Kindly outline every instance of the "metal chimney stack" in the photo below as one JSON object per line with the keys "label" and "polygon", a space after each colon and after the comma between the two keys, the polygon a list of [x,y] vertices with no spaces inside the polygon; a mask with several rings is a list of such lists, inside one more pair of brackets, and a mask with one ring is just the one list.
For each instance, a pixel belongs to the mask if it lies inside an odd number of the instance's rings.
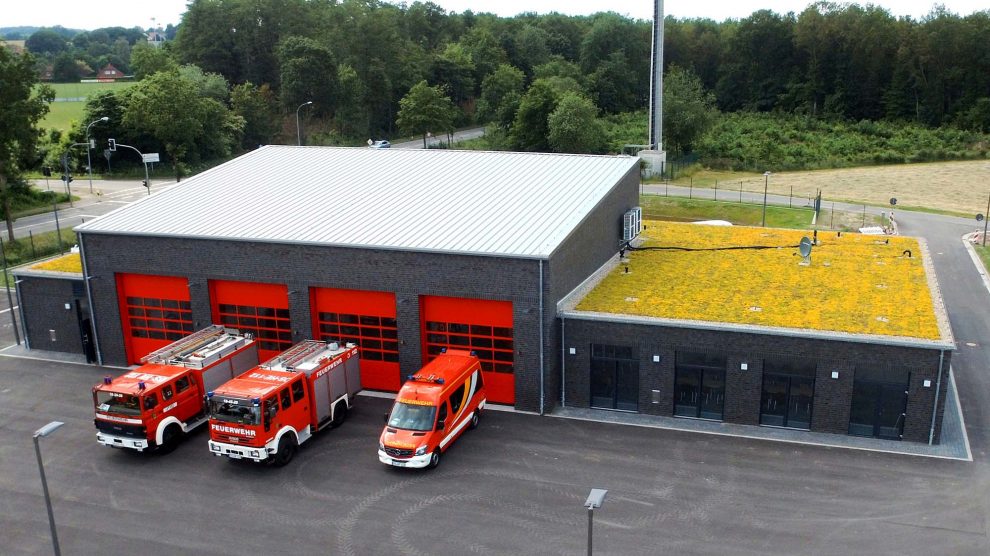
{"label": "metal chimney stack", "polygon": [[663,0],[655,0],[655,10],[653,30],[653,44],[651,62],[652,69],[650,95],[650,128],[649,139],[650,149],[656,151],[663,151],[662,144],[662,130],[663,118],[662,114],[663,100],[663,53],[664,31],[664,15]]}

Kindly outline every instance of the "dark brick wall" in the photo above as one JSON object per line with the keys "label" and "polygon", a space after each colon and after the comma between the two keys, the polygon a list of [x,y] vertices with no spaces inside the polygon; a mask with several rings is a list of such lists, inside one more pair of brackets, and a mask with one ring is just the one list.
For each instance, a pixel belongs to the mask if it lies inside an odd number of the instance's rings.
{"label": "dark brick wall", "polygon": [[235,280],[285,284],[289,290],[291,322],[295,341],[311,337],[309,287],[328,287],[395,292],[396,296],[401,374],[410,374],[422,366],[419,311],[419,295],[435,295],[512,301],[513,305],[516,387],[516,408],[534,411],[539,410],[539,261],[532,260],[303,245],[93,234],[81,234],[89,271],[100,346],[105,364],[126,364],[124,346],[118,311],[115,273],[137,273],[188,277],[195,327],[207,326],[211,320],[208,280]]}
{"label": "dark brick wall", "polygon": [[620,251],[622,233],[622,217],[625,212],[639,204],[639,190],[640,178],[638,166],[630,170],[588,215],[582,223],[553,253],[546,264],[545,272],[548,279],[546,285],[545,311],[547,338],[544,358],[546,366],[545,403],[548,410],[560,402],[561,396],[560,368],[561,364],[560,322],[556,317],[556,304]]}
{"label": "dark brick wall", "polygon": [[[847,434],[856,369],[891,369],[911,372],[903,439],[919,442],[928,442],[939,367],[939,350],[851,342],[764,335],[756,333],[718,331],[577,319],[564,319],[564,343],[568,353],[564,356],[566,406],[588,407],[590,392],[590,344],[601,343],[636,347],[640,365],[640,413],[669,416],[673,414],[675,351],[700,351],[725,354],[727,361],[724,421],[752,425],[758,424],[762,387],[763,359],[800,358],[816,361],[817,367],[811,431]],[[944,410],[945,384],[952,352],[945,352],[942,387],[939,392],[938,423]],[[653,403],[653,390],[659,390],[658,403]],[[925,379],[932,381],[929,388],[922,386]],[[940,430],[939,425],[934,434],[937,443]],[[660,355],[660,363],[653,361],[653,355]],[[741,363],[747,363],[747,370],[741,370]],[[832,379],[832,372],[838,372],[838,379]],[[573,356],[569,352],[571,346],[577,351]]]}
{"label": "dark brick wall", "polygon": [[[83,350],[76,304],[78,299],[83,318],[88,318],[88,308],[81,278],[75,279],[18,275],[17,279],[21,282],[17,286],[21,308],[17,318],[24,318],[22,329],[29,346],[33,349],[82,354]],[[55,330],[53,342],[51,330]],[[69,309],[64,308],[69,303]]]}

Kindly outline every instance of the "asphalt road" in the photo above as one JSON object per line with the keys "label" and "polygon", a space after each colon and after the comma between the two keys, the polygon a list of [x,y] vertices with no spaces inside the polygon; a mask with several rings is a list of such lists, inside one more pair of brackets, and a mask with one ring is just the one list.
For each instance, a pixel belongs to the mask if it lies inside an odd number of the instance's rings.
{"label": "asphalt road", "polygon": [[95,367],[0,359],[0,463],[0,542],[5,554],[45,554],[52,550],[30,433],[52,418],[67,425],[41,442],[61,547],[65,554],[250,554],[578,554],[585,549],[587,514],[582,504],[592,486],[610,490],[605,505],[595,515],[595,545],[597,554],[986,554],[984,465],[656,430],[487,411],[478,430],[468,432],[449,450],[436,471],[390,470],[378,463],[375,451],[387,400],[362,397],[345,425],[314,438],[288,467],[277,469],[226,460],[209,455],[202,430],[168,456],[128,454],[95,443],[89,388],[104,372]]}
{"label": "asphalt road", "polygon": [[47,554],[52,549],[30,433],[53,418],[67,425],[41,442],[63,553],[219,554],[270,553],[329,554],[576,554],[585,551],[587,514],[582,505],[591,487],[610,490],[604,507],[594,513],[596,554],[922,554],[985,555],[989,552],[990,472],[988,465],[988,350],[990,297],[959,238],[976,227],[971,220],[898,211],[901,232],[926,237],[959,348],[952,361],[974,457],[973,463],[566,420],[525,414],[487,412],[480,427],[457,442],[436,471],[389,470],[378,464],[374,449],[388,401],[363,397],[347,424],[313,439],[287,468],[273,469],[222,460],[206,453],[206,435],[200,431],[169,456],[131,455],[99,446],[95,441],[89,387],[108,371],[96,367],[0,358],[0,545],[2,554]]}

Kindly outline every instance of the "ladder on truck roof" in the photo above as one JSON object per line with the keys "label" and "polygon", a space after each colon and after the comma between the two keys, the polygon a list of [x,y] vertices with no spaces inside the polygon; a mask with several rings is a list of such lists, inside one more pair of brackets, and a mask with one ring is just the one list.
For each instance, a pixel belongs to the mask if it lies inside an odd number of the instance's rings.
{"label": "ladder on truck roof", "polygon": [[229,334],[237,334],[236,330],[227,330],[224,326],[215,324],[193,333],[162,348],[148,354],[141,359],[141,363],[158,363],[162,364],[183,358],[205,346]]}
{"label": "ladder on truck roof", "polygon": [[[297,366],[310,360],[312,356],[328,350],[335,354],[339,349],[338,344],[325,341],[311,340],[305,340],[298,343],[276,356],[260,365],[261,368],[268,370],[290,370]],[[322,358],[327,358],[329,354]]]}

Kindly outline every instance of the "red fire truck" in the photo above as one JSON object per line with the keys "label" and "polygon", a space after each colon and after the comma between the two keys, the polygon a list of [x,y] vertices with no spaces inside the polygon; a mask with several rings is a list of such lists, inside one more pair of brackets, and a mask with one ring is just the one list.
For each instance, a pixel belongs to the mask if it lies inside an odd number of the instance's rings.
{"label": "red fire truck", "polygon": [[93,387],[97,440],[103,445],[140,451],[155,447],[164,454],[174,449],[181,437],[208,420],[204,393],[258,364],[257,345],[251,337],[219,325],[212,325],[141,358],[143,365],[116,378],[105,377],[103,383]]}
{"label": "red fire truck", "polygon": [[349,343],[342,347],[336,343],[306,340],[259,366],[231,380],[208,393],[210,413],[210,451],[217,456],[268,462],[278,466],[286,465],[295,454],[299,445],[310,439],[315,432],[341,424],[361,387],[359,368],[358,347]]}

